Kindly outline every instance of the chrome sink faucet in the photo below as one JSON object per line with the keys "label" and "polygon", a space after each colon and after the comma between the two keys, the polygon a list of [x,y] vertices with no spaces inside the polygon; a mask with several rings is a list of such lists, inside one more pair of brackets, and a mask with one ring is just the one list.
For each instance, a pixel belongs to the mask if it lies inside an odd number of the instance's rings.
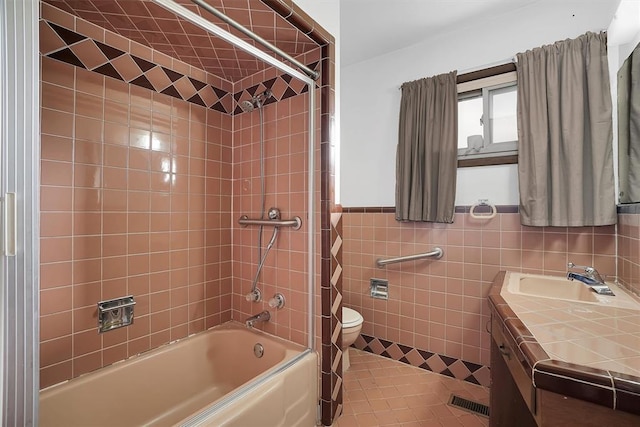
{"label": "chrome sink faucet", "polygon": [[569,269],[580,269],[584,271],[584,273],[580,273],[569,271],[567,273],[567,280],[577,280],[591,287],[597,294],[614,296],[615,295],[605,283],[598,271],[594,267],[588,266],[578,266],[570,262],[567,265]]}
{"label": "chrome sink faucet", "polygon": [[266,322],[270,320],[271,316],[270,312],[266,310],[259,313],[246,319],[245,323],[247,327],[252,327],[258,322]]}

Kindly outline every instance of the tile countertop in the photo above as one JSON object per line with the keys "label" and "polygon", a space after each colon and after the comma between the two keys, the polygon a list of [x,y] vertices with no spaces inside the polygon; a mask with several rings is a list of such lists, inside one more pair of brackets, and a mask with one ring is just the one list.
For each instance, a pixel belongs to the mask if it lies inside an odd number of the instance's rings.
{"label": "tile countertop", "polygon": [[[521,273],[502,272],[497,275],[489,294],[489,300],[494,320],[501,326],[512,347],[519,349],[518,358],[536,387],[626,412],[640,415],[640,299],[630,297],[638,302],[637,309],[605,306],[598,304],[548,298],[511,293],[507,287],[511,277]],[[612,285],[613,292],[620,293],[621,289]]]}

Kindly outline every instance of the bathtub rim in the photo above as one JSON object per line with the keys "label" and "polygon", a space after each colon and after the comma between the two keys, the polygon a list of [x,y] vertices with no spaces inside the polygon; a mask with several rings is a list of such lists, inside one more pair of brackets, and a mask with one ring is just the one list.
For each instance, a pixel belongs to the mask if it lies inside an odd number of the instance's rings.
{"label": "bathtub rim", "polygon": [[[264,337],[274,341],[285,346],[285,361],[279,363],[254,378],[258,378],[290,360],[297,358],[298,354],[310,349],[301,344],[293,342],[261,330],[253,328],[249,328],[240,322],[231,320],[224,323],[213,326],[208,329],[171,341],[160,346],[134,355],[125,359],[117,361],[109,365],[84,373],[80,376],[63,381],[49,386],[39,390],[37,394],[39,401],[41,393],[66,385],[71,382],[75,382],[88,376],[103,372],[103,370],[117,366],[123,363],[132,363],[148,357],[153,357],[154,353],[164,351],[169,347],[200,337],[205,334],[213,332],[217,330],[234,330],[247,331],[259,337]],[[292,351],[299,352],[293,357],[287,355]],[[254,380],[249,380],[250,385]]]}
{"label": "bathtub rim", "polygon": [[195,427],[204,425],[208,418],[214,415],[219,411],[229,406],[244,397],[255,389],[264,384],[275,376],[283,372],[297,363],[302,361],[308,355],[316,352],[306,347],[302,352],[255,377],[251,381],[228,393],[217,402],[212,403],[198,412],[180,421],[179,425],[182,427]]}

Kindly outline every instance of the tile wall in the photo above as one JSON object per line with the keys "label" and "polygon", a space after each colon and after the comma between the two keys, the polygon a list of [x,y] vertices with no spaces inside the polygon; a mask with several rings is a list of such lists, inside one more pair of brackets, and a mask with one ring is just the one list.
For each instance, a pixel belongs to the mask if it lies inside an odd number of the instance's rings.
{"label": "tile wall", "polygon": [[[44,387],[98,368],[219,323],[231,317],[231,293],[230,232],[225,220],[231,209],[231,168],[222,166],[222,159],[231,155],[231,119],[222,113],[156,93],[48,58],[42,58],[41,267],[41,383]],[[96,330],[96,302],[130,294],[136,295],[135,321],[132,326],[100,335]]]}
{"label": "tile wall", "polygon": [[619,213],[618,217],[619,221],[618,228],[618,268],[619,280],[628,288],[640,296],[640,215],[637,213]]}
{"label": "tile wall", "polygon": [[[286,309],[276,312],[265,329],[281,337],[306,345],[306,280],[307,158],[308,102],[307,87],[274,69],[262,71],[233,85],[104,30],[43,3],[42,80],[42,282],[41,384],[43,388],[231,319],[240,321],[267,307],[266,301],[278,291],[287,297]],[[303,217],[302,230],[282,229],[267,260],[259,282],[266,302],[252,305],[245,301],[257,264],[257,227],[239,227],[235,221],[242,213],[253,218],[260,217],[259,112],[242,113],[237,106],[241,101],[270,88],[274,95],[263,109],[267,205],[280,207],[283,218]],[[96,301],[132,294],[137,300],[135,325],[101,335],[96,332]],[[311,66],[321,60],[320,48],[298,58]],[[320,136],[320,89],[318,89],[316,125]],[[263,246],[270,240],[272,228],[263,231]]]}
{"label": "tile wall", "polygon": [[[257,110],[235,116],[233,163],[233,234],[234,285],[233,302],[233,319],[243,322],[247,317],[266,309],[272,312],[272,321],[255,327],[304,345],[307,341],[307,224],[308,144],[307,138],[308,120],[308,96],[303,94],[263,106],[264,135],[265,211],[273,207],[280,209],[282,219],[290,219],[298,215],[302,220],[302,226],[298,231],[291,228],[280,228],[273,247],[267,254],[263,248],[261,255],[266,256],[264,266],[258,280],[258,287],[263,293],[263,303],[246,302],[245,296],[250,290],[259,263],[258,246],[259,227],[254,226],[242,227],[237,225],[237,219],[242,215],[254,218],[261,218],[260,137],[260,114]],[[285,309],[271,310],[266,302],[278,292],[282,293],[286,299]],[[262,248],[266,247],[274,232],[273,227],[264,227],[262,234]]]}
{"label": "tile wall", "polygon": [[[496,272],[506,270],[559,275],[566,273],[566,265],[569,261],[582,265],[595,265],[603,275],[614,276],[616,271],[615,227],[555,228],[535,228],[521,226],[518,213],[500,213],[492,220],[474,220],[466,213],[456,213],[453,224],[401,223],[395,220],[392,208],[345,208],[343,215],[344,305],[357,309],[365,319],[362,334],[370,340],[375,338],[382,342],[378,354],[386,350],[384,344],[398,344],[405,347],[392,358],[402,359],[411,349],[424,350],[423,355],[407,362],[420,365],[425,362],[424,355],[434,353],[445,356],[437,364],[441,369],[427,369],[443,371],[457,359],[476,365],[489,366],[489,334],[484,331],[490,316],[486,296]],[[398,263],[380,269],[375,266],[376,259],[419,253],[430,250],[436,246],[444,248],[443,259]],[[389,301],[369,297],[369,282],[371,278],[389,279]],[[369,343],[362,339],[359,346],[363,347]],[[460,375],[469,375],[468,369]]]}

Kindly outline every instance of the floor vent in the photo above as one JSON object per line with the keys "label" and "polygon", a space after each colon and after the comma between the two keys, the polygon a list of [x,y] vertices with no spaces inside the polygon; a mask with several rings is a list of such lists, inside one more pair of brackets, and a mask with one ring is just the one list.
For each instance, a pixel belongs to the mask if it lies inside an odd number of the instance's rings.
{"label": "floor vent", "polygon": [[489,417],[489,407],[486,405],[463,398],[452,394],[449,400],[448,404],[469,412],[486,417]]}

